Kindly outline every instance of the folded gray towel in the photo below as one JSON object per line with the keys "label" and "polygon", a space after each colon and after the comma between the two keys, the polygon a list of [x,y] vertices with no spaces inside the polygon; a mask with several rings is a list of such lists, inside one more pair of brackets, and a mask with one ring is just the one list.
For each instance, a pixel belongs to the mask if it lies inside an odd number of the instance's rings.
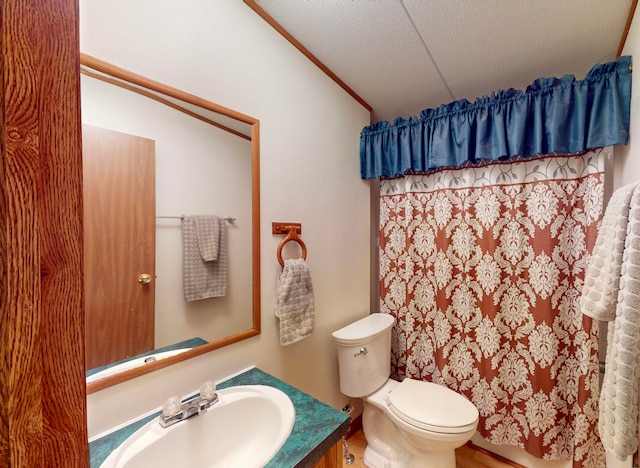
{"label": "folded gray towel", "polygon": [[198,247],[201,257],[204,262],[208,262],[218,260],[218,256],[220,248],[220,241],[221,233],[225,230],[220,228],[225,226],[217,216],[192,216],[193,220],[195,221],[196,235],[198,243]]}
{"label": "folded gray towel", "polygon": [[314,326],[314,295],[309,268],[304,259],[287,259],[279,277],[277,287],[277,301],[275,314],[280,320],[280,345],[288,345],[299,341],[312,333]]}
{"label": "folded gray towel", "polygon": [[184,216],[182,223],[183,249],[183,283],[185,300],[190,301],[225,296],[227,288],[227,263],[226,226],[224,218],[211,215]]}

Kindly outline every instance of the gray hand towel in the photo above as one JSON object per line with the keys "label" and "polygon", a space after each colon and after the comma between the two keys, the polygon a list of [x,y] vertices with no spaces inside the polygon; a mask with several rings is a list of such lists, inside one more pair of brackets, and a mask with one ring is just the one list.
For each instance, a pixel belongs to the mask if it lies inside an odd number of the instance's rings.
{"label": "gray hand towel", "polygon": [[314,295],[309,268],[304,259],[287,259],[277,282],[277,302],[275,314],[280,319],[280,345],[285,346],[299,341],[312,333],[314,326]]}
{"label": "gray hand towel", "polygon": [[225,296],[227,287],[227,263],[226,226],[224,218],[211,215],[198,215],[196,216],[184,216],[182,223],[183,247],[183,283],[185,300],[190,301]]}

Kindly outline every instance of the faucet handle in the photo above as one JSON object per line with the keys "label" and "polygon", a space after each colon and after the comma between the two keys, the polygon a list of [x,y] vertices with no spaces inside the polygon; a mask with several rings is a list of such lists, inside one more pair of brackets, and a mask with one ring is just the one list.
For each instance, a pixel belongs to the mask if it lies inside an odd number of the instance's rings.
{"label": "faucet handle", "polygon": [[214,382],[210,381],[206,381],[201,385],[200,390],[200,397],[204,399],[210,400],[214,398],[216,394],[216,386]]}
{"label": "faucet handle", "polygon": [[176,396],[171,396],[165,401],[162,407],[163,416],[166,418],[174,416],[178,414],[181,410],[181,405],[182,403],[180,398]]}

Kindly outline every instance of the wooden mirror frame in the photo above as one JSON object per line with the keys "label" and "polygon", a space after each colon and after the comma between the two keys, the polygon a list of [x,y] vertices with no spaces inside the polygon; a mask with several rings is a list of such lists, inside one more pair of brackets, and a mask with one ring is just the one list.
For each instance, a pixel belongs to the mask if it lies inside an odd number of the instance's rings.
{"label": "wooden mirror frame", "polygon": [[[118,67],[88,55],[80,53],[81,73],[96,77],[95,72],[102,80],[161,101],[157,94],[162,94],[170,97],[244,123],[251,126],[252,160],[252,321],[252,328],[194,348],[178,355],[156,361],[97,380],[86,385],[86,393],[90,394],[111,386],[225,346],[261,334],[260,307],[260,215],[259,120],[187,93]],[[171,101],[164,101],[165,104],[171,105]],[[207,122],[215,125],[212,121]]]}

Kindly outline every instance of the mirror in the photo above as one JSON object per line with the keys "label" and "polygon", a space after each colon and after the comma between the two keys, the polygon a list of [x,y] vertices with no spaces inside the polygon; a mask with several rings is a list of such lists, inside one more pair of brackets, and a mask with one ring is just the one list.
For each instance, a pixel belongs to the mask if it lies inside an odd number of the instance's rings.
{"label": "mirror", "polygon": [[[259,147],[259,120],[114,66],[85,54],[81,54],[81,100],[83,125],[151,142],[151,151],[155,153],[154,178],[155,214],[144,212],[143,216],[156,226],[150,255],[155,258],[155,272],[145,278],[146,271],[137,271],[130,285],[155,298],[152,325],[153,344],[146,349],[140,366],[128,368],[134,357],[124,351],[122,370],[87,383],[87,394],[259,334],[260,330]],[[226,293],[222,296],[187,302],[183,294],[183,260],[182,225],[186,215],[219,215],[225,233],[227,254]],[[87,328],[87,347],[91,345],[91,336],[109,340],[109,336],[122,333],[110,323],[109,307],[120,307],[121,293],[102,285],[103,292],[97,297],[86,291],[87,327],[91,325],[92,302],[109,304],[101,331],[95,334]],[[89,164],[85,159],[85,225],[95,224],[95,232],[107,231],[107,225],[91,219],[93,213],[87,193],[99,184],[86,183]],[[112,184],[98,192],[101,198],[116,196],[131,200],[143,197],[122,194],[121,188]],[[92,271],[85,255],[85,283],[91,283],[91,276],[105,277],[102,270]],[[110,244],[109,257],[117,258],[121,246],[128,243],[115,241]],[[114,203],[110,209],[123,218],[128,205]],[[134,321],[122,326],[120,330],[139,329],[138,313]],[[91,149],[87,141],[83,141],[83,159]],[[85,228],[85,244],[90,239]],[[131,250],[120,255],[129,258]],[[109,361],[103,367],[114,369]],[[117,217],[116,225],[124,221]],[[85,250],[96,250],[85,245]]]}

